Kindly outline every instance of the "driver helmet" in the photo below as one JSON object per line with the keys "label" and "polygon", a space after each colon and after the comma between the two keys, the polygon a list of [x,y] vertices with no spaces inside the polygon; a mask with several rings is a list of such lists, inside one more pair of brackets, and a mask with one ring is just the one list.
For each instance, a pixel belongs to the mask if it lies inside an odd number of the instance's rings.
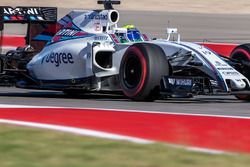
{"label": "driver helmet", "polygon": [[122,27],[127,29],[127,37],[130,41],[134,42],[138,42],[143,41],[141,35],[141,34],[137,28],[133,25],[126,25]]}

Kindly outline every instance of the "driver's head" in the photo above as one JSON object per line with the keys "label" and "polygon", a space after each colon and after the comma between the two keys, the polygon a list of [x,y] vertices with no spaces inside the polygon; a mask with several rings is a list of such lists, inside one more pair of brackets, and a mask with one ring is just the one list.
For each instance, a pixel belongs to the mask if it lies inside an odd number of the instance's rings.
{"label": "driver's head", "polygon": [[138,42],[142,41],[141,34],[137,28],[133,25],[126,25],[122,27],[127,29],[127,36],[130,41],[134,42]]}

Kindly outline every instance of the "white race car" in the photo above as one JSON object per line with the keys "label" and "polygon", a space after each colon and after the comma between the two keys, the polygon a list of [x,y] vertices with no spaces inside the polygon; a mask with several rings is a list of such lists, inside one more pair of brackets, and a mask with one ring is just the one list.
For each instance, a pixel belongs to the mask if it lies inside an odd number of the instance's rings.
{"label": "white race car", "polygon": [[[37,54],[29,44],[30,38],[29,34],[32,24],[37,24],[35,18],[50,21],[54,19],[50,12],[42,12],[37,9],[37,13],[32,13],[30,8],[16,8],[13,12],[9,12],[4,8],[4,17],[23,16],[23,21],[29,24],[28,28],[27,47],[11,51],[1,56],[1,68],[0,81],[2,84],[7,83],[13,83],[20,88],[44,89],[64,91],[66,93],[73,93],[99,91],[109,91],[122,92],[128,97],[137,101],[143,101],[154,100],[164,96],[182,95],[186,96],[202,94],[206,95],[219,94],[250,95],[250,84],[248,79],[234,68],[241,65],[241,64],[224,60],[215,53],[203,46],[197,44],[186,42],[181,42],[178,35],[176,42],[169,39],[158,39],[152,40],[146,35],[139,32],[134,26],[130,25],[122,27],[118,27],[119,18],[120,16],[118,11],[113,9],[113,4],[119,4],[120,1],[104,0],[97,3],[105,5],[105,10],[76,10],[71,12],[57,22],[57,32],[53,33],[49,30],[43,32],[34,39],[48,41],[40,52]],[[169,29],[169,35],[176,33],[176,29]],[[5,22],[10,22],[13,20],[5,20]]]}

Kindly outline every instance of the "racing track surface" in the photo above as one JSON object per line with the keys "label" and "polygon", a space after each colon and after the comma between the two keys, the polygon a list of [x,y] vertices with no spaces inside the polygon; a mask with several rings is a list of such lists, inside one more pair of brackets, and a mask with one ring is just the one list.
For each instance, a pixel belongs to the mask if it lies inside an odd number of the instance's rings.
{"label": "racing track surface", "polygon": [[183,113],[216,115],[239,116],[250,117],[249,103],[242,101],[237,100],[234,96],[198,96],[194,98],[188,99],[185,98],[181,99],[176,99],[176,98],[165,100],[158,100],[154,102],[134,102],[128,99],[121,95],[94,94],[80,95],[76,97],[71,97],[67,96],[60,92],[50,91],[28,90],[19,89],[13,88],[1,88],[0,93],[0,104],[19,105],[46,106],[68,107],[79,108],[89,108],[112,109],[132,110],[149,111],[171,112],[174,113]]}

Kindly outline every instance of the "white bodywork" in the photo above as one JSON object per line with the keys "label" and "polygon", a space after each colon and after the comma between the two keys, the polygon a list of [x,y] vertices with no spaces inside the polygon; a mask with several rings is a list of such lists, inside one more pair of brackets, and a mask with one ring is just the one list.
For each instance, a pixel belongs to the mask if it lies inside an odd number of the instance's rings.
{"label": "white bodywork", "polygon": [[239,72],[236,70],[223,60],[217,54],[203,46],[196,44],[188,42],[173,42],[165,40],[158,40],[152,42],[160,46],[164,49],[166,56],[170,56],[174,54],[176,52],[181,49],[183,54],[186,52],[190,52],[193,56],[188,58],[184,57],[176,63],[172,63],[173,66],[183,66],[188,65],[189,62],[200,62],[204,65],[196,67],[198,69],[202,71],[213,78],[215,81],[223,83],[223,88],[227,91],[229,91],[228,85],[226,84],[226,80],[230,80],[232,88],[234,89],[238,89],[240,90],[245,88],[249,83],[248,79]]}

